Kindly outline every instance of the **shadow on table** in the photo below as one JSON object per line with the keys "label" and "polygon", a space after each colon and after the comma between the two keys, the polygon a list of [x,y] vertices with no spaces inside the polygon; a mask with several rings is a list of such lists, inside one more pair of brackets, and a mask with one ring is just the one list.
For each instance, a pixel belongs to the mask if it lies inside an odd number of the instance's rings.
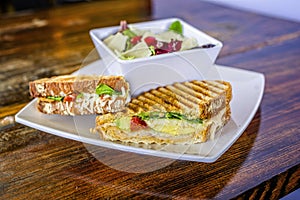
{"label": "shadow on table", "polygon": [[[151,159],[152,162],[156,162],[163,167],[151,172],[143,173],[135,173],[120,171],[109,167],[95,158],[92,163],[85,163],[86,166],[73,166],[71,170],[67,170],[69,175],[75,177],[79,180],[89,184],[88,190],[92,190],[96,188],[100,191],[109,189],[108,193],[102,193],[101,197],[110,197],[119,194],[125,197],[141,196],[146,197],[169,198],[179,198],[183,197],[212,199],[216,197],[236,174],[244,162],[252,148],[259,130],[260,124],[260,111],[259,109],[253,120],[243,134],[231,147],[231,148],[214,163],[205,163],[186,161],[171,161],[168,159],[156,157],[140,155],[140,160],[132,159],[139,162],[152,158]],[[136,163],[129,158],[136,154],[99,147],[96,148],[97,153],[102,154],[108,159],[113,160],[114,164],[124,166],[124,157],[129,159],[127,165],[133,167],[140,166],[141,163]],[[228,195],[228,198],[232,197],[233,191],[223,191],[223,195]],[[87,167],[92,172],[83,174],[82,169]]]}

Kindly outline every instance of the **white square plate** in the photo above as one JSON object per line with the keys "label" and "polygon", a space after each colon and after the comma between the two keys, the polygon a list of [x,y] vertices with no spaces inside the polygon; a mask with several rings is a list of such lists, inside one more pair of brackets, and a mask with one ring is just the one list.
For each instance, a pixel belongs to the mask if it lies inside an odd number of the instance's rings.
{"label": "white square plate", "polygon": [[[88,116],[78,116],[74,117],[70,116],[48,115],[38,112],[35,106],[36,100],[34,99],[19,112],[15,117],[17,122],[36,129],[62,137],[93,145],[135,153],[139,154],[156,156],[165,158],[203,162],[214,162],[235,142],[248,126],[255,114],[259,106],[263,96],[265,81],[264,75],[260,73],[233,68],[226,66],[215,65],[216,68],[222,80],[228,81],[232,84],[233,94],[233,98],[231,102],[232,114],[231,119],[228,123],[218,134],[215,140],[200,144],[182,145],[148,146],[140,146],[128,145],[101,140],[97,134],[90,133],[90,129],[94,127],[96,115]],[[97,71],[102,61],[99,60],[81,69],[79,73],[92,74]]]}

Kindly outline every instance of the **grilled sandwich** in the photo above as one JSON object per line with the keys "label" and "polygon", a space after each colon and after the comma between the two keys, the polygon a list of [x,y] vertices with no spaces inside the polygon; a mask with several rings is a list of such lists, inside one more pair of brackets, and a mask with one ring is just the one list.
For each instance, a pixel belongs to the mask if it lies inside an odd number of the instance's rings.
{"label": "grilled sandwich", "polygon": [[103,114],[117,112],[124,110],[126,105],[130,100],[129,85],[122,76],[103,76],[81,75],[76,76],[72,75],[67,75],[63,76],[58,76],[36,80],[29,83],[30,96],[38,98],[36,107],[41,112],[47,114],[74,115]]}
{"label": "grilled sandwich", "polygon": [[177,83],[167,86],[157,88],[144,93],[131,100],[124,112],[119,112],[116,114],[111,114],[101,115],[96,117],[96,130],[104,140],[151,144],[151,143],[160,144],[199,143],[214,138],[215,133],[221,129],[229,120],[231,115],[230,107],[230,103],[232,96],[232,88],[229,82],[221,81],[196,81]]}

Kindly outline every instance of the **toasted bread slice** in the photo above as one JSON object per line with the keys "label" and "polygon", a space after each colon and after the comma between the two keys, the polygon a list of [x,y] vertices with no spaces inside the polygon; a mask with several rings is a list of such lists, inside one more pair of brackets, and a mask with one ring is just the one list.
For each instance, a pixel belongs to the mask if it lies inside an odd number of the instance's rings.
{"label": "toasted bread slice", "polygon": [[225,105],[229,103],[232,97],[232,89],[230,83],[223,81],[190,81],[192,82],[175,83],[175,84],[163,87],[160,87],[144,93],[131,101],[128,105],[128,112],[135,113],[153,111],[159,110],[160,111],[172,112],[176,112],[187,115],[196,116],[202,119],[209,118],[217,114]]}
{"label": "toasted bread slice", "polygon": [[114,89],[114,90],[121,91],[122,86],[126,92],[129,90],[129,85],[126,81],[123,76],[105,76],[83,75],[77,75],[79,76],[71,75],[65,75],[63,76],[57,76],[49,78],[44,78],[30,82],[29,85],[29,91],[31,96],[34,97],[60,96],[76,92],[93,93],[98,85],[102,83],[107,85]]}

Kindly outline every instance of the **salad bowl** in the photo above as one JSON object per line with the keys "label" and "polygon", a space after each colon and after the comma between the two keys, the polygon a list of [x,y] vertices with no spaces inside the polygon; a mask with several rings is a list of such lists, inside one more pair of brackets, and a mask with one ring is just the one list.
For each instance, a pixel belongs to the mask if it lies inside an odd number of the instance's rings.
{"label": "salad bowl", "polygon": [[[154,33],[167,31],[172,23],[176,21],[180,23],[182,27],[182,33],[183,37],[192,38],[197,42],[197,46],[187,50],[179,51],[151,56],[131,59],[122,59],[103,41],[108,37],[115,34],[120,30],[120,26],[107,27],[103,28],[98,28],[90,30],[90,35],[97,51],[104,63],[106,69],[102,69],[101,73],[105,75],[123,75],[131,85],[132,95],[137,95],[143,92],[156,87],[180,81],[188,81],[198,79],[219,78],[214,71],[212,74],[214,63],[222,47],[222,43],[216,39],[199,30],[180,19],[176,18],[170,18],[166,19],[129,24],[133,27],[142,30],[149,30],[155,32]],[[207,77],[213,75],[213,77]]]}

